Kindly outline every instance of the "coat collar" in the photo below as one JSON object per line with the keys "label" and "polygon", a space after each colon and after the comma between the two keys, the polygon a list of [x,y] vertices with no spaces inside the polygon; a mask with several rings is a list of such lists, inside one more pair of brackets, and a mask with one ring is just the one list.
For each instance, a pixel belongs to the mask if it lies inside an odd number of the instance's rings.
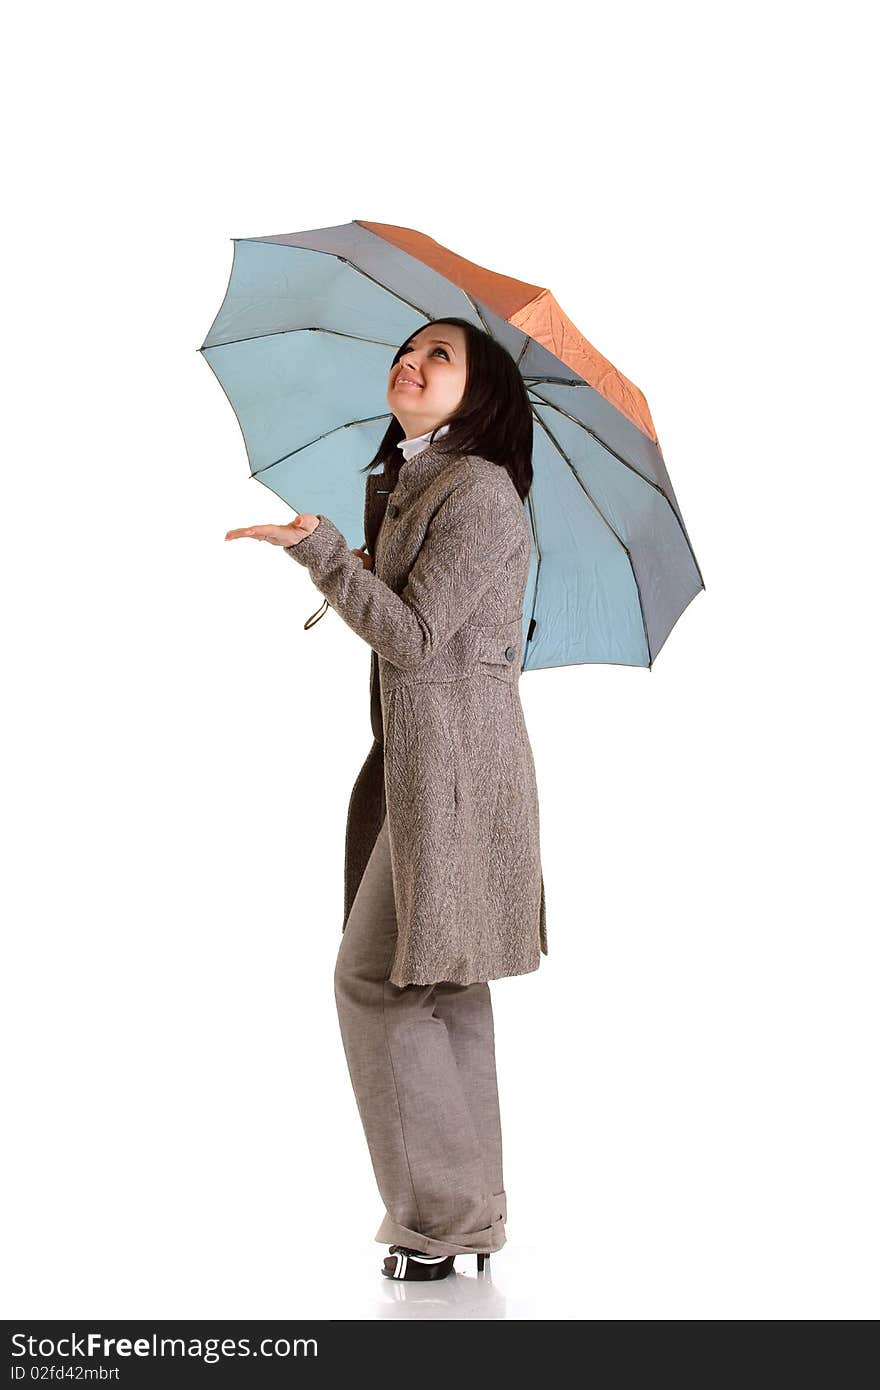
{"label": "coat collar", "polygon": [[398,487],[406,491],[418,488],[445,468],[468,456],[460,452],[440,449],[439,442],[430,444],[408,459],[404,459],[400,467],[398,477]]}

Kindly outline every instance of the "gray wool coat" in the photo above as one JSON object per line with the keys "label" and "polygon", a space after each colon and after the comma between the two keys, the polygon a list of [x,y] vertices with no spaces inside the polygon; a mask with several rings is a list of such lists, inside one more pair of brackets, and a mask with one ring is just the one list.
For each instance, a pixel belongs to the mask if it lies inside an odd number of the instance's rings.
{"label": "gray wool coat", "polygon": [[373,570],[365,569],[333,522],[322,515],[314,532],[285,551],[306,569],[335,612],[372,647],[370,686],[373,744],[352,789],[346,827],[343,930],[383,818],[387,814],[398,936],[389,979],[395,985],[485,981],[534,971],[547,947],[535,768],[519,695],[522,654],[522,608],[530,558],[530,535],[525,507],[506,469],[476,455],[445,454],[431,444],[403,463],[393,493],[384,472],[367,474],[364,519],[365,547],[373,557]]}

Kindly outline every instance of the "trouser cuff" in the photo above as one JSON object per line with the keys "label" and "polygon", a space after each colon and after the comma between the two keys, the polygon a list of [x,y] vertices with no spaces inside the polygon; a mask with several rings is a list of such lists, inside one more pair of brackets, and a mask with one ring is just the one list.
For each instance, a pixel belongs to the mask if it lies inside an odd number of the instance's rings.
{"label": "trouser cuff", "polygon": [[502,1192],[492,1196],[490,1210],[495,1214],[495,1218],[490,1225],[480,1230],[464,1233],[454,1232],[444,1239],[434,1238],[400,1224],[386,1212],[375,1237],[376,1242],[384,1244],[400,1244],[427,1254],[447,1255],[479,1251],[494,1252],[501,1249],[506,1242],[505,1224],[507,1216],[506,1194]]}

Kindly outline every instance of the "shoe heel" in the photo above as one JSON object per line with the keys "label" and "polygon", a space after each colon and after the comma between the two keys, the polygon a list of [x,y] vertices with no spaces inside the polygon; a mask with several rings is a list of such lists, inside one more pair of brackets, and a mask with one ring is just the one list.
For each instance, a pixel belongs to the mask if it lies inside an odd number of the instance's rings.
{"label": "shoe heel", "polygon": [[480,1272],[483,1270],[485,1262],[489,1260],[491,1254],[487,1253],[477,1252],[477,1271]]}

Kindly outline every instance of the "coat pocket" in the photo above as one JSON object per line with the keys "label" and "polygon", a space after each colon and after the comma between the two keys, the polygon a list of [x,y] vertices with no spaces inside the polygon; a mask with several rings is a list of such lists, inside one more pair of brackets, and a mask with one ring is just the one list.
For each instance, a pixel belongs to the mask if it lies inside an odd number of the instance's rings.
{"label": "coat pocket", "polygon": [[476,670],[503,682],[513,684],[520,672],[522,653],[522,619],[520,614],[502,623],[489,625],[470,624],[474,638]]}

